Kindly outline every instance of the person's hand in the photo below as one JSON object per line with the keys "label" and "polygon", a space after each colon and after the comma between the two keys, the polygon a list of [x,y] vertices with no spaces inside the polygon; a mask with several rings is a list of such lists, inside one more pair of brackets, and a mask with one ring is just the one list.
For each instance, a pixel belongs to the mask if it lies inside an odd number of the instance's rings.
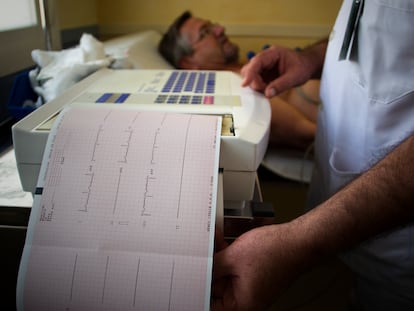
{"label": "person's hand", "polygon": [[226,248],[215,254],[213,268],[212,311],[222,311],[262,310],[270,305],[298,274],[303,271],[305,259],[304,248],[299,246],[295,238],[296,234],[290,224],[273,225],[257,228],[245,233]]}
{"label": "person's hand", "polygon": [[273,46],[261,52],[251,59],[249,63],[242,68],[241,73],[244,78],[242,82],[242,86],[249,86],[254,90],[262,92],[269,98],[277,95],[290,88],[304,83],[311,78],[315,76],[317,71],[321,70],[321,63],[323,63],[325,45],[322,50],[322,54],[317,51],[318,53],[309,53],[307,51],[299,52],[286,48],[278,46]]}

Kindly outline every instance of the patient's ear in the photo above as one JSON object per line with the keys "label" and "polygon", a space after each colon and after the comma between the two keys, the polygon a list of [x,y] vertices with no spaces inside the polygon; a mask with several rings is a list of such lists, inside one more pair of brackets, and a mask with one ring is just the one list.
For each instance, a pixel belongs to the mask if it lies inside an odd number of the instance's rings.
{"label": "patient's ear", "polygon": [[194,70],[199,69],[197,63],[191,58],[193,57],[188,56],[183,56],[179,62],[179,67],[182,69]]}

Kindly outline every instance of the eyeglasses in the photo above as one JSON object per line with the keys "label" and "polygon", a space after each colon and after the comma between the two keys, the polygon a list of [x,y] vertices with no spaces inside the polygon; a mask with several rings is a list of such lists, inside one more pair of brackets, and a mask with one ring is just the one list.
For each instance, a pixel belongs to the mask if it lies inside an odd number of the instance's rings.
{"label": "eyeglasses", "polygon": [[199,31],[197,39],[193,44],[194,45],[198,43],[204,39],[208,36],[212,34],[213,34],[213,28],[218,24],[214,23],[208,22],[202,26]]}

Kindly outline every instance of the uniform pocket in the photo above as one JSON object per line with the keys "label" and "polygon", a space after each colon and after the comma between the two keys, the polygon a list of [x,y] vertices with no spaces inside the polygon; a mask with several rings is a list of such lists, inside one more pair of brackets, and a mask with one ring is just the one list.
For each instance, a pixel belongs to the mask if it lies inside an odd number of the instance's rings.
{"label": "uniform pocket", "polygon": [[329,158],[329,164],[330,170],[329,179],[329,196],[333,195],[336,192],[341,188],[359,176],[360,174],[357,163],[359,161],[355,158],[345,157],[346,152],[337,148],[334,148]]}
{"label": "uniform pocket", "polygon": [[372,1],[365,1],[363,14],[360,20],[357,43],[354,53],[354,57],[359,65],[355,66],[356,70],[356,82],[367,92],[367,96],[372,100],[378,103],[386,104],[392,102],[405,95],[414,91],[414,58],[412,55],[414,48],[414,40],[411,40],[414,27],[414,2],[405,0],[374,0]]}

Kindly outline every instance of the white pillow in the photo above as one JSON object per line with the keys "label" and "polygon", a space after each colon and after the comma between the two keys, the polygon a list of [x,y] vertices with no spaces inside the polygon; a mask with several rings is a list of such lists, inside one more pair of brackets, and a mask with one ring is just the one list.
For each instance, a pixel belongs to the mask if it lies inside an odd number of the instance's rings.
{"label": "white pillow", "polygon": [[137,69],[173,69],[174,67],[167,62],[158,52],[158,44],[162,36],[158,31],[152,30],[144,31],[119,37],[105,42],[104,44],[106,53],[117,59],[126,58],[131,67]]}

